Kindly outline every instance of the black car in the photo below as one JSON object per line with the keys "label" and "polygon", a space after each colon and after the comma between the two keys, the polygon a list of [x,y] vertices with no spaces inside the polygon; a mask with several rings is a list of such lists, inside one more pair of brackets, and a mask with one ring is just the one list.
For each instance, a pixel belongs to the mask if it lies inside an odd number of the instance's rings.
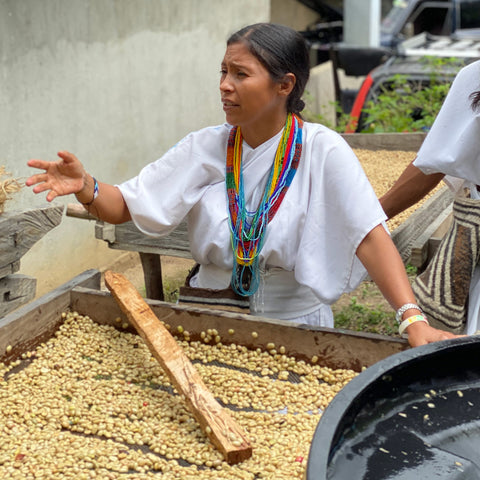
{"label": "black car", "polygon": [[[368,126],[369,121],[366,107],[375,103],[381,94],[394,89],[405,90],[407,94],[433,84],[450,84],[460,69],[467,64],[480,58],[480,31],[468,31],[470,35],[466,35],[464,31],[458,32],[451,36],[435,36],[423,33],[400,44],[397,53],[391,57],[384,63],[371,70],[366,76],[352,106],[350,113],[351,120],[345,133],[363,132]],[[420,118],[423,114],[421,104],[412,113],[412,121],[414,116]],[[408,88],[403,87],[408,83]]]}
{"label": "black car", "polygon": [[[382,2],[382,18],[380,26],[380,48],[395,50],[398,44],[411,37],[424,32],[436,35],[450,35],[458,30],[480,28],[480,0],[392,0]],[[332,0],[298,0],[319,14],[320,21],[300,32],[304,37],[309,45],[312,59],[312,66],[330,60],[330,51],[332,47],[343,41],[343,2]]]}
{"label": "black car", "polygon": [[424,32],[436,35],[450,35],[459,30],[480,28],[480,0],[395,0],[391,9],[381,22],[381,30],[380,45],[387,47],[396,47],[401,41]]}

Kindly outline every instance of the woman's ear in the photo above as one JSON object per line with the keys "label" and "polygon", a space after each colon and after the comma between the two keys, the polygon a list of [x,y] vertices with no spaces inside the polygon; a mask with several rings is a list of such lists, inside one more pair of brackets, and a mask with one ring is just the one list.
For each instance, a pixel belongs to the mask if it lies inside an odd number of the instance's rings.
{"label": "woman's ear", "polygon": [[292,91],[295,86],[296,82],[296,78],[294,74],[292,73],[287,73],[281,81],[280,80],[279,87],[280,85],[279,93],[288,97]]}

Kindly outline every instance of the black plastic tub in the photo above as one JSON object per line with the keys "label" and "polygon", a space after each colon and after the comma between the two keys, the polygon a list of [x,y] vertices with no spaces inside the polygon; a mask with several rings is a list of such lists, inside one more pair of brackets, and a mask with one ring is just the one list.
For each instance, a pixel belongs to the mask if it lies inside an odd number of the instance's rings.
{"label": "black plastic tub", "polygon": [[316,429],[311,445],[306,475],[306,480],[381,480],[480,479],[480,337],[472,336],[422,346],[393,355],[371,366],[343,388],[326,409]]}

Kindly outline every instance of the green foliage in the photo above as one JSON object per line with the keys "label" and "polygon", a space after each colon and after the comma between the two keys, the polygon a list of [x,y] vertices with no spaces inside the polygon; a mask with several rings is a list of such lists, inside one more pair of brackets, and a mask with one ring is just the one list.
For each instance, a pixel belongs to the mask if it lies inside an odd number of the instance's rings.
{"label": "green foliage", "polygon": [[406,271],[408,276],[413,276],[414,278],[417,274],[418,268],[410,264],[407,264],[406,267]]}
{"label": "green foliage", "polygon": [[409,132],[426,130],[430,128],[448,92],[450,84],[442,83],[431,83],[428,87],[419,82],[415,83],[408,80],[405,75],[394,75],[388,89],[383,87],[382,92],[375,101],[368,101],[363,111],[367,114],[365,122],[366,126],[361,133]]}
{"label": "green foliage", "polygon": [[[351,120],[350,115],[343,112],[339,102],[329,102],[329,104],[334,110],[336,114],[336,122],[332,122],[329,118],[321,114],[316,114],[307,109],[302,112],[302,116],[306,121],[314,123],[319,123],[337,132],[342,133],[345,131],[348,124]],[[312,97],[310,93],[306,92],[304,96],[306,98]]]}
{"label": "green foliage", "polygon": [[373,307],[359,303],[356,297],[351,297],[349,305],[344,307],[334,315],[334,324],[335,328],[374,333],[393,336],[398,334],[395,320],[393,312],[380,307]]}
{"label": "green foliage", "polygon": [[[363,110],[366,115],[365,126],[360,133],[411,132],[429,130],[448,92],[451,82],[443,80],[438,72],[447,71],[452,72],[452,77],[465,63],[457,58],[424,57],[420,60],[424,65],[426,71],[430,72],[428,84],[417,81],[413,81],[406,75],[401,74],[393,75],[388,83],[383,87],[381,92],[375,99],[367,102]],[[322,115],[318,115],[306,110],[302,113],[306,120],[322,124],[340,133],[345,132],[346,126],[353,120],[350,115],[343,112],[338,102],[333,102],[337,116],[335,125]]]}
{"label": "green foliage", "polygon": [[165,278],[163,282],[164,297],[165,301],[171,303],[175,303],[178,301],[180,288],[184,283],[184,279],[173,279]]}

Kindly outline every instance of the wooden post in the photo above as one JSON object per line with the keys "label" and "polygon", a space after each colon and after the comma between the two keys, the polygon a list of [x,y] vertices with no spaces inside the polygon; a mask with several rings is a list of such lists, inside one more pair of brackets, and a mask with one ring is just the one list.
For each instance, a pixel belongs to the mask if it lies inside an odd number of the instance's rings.
{"label": "wooden post", "polygon": [[146,292],[146,297],[152,299],[164,301],[163,283],[162,276],[161,258],[160,254],[139,252],[143,270]]}
{"label": "wooden post", "polygon": [[213,443],[222,453],[229,464],[235,464],[250,458],[252,454],[252,448],[242,428],[238,426],[228,412],[219,405],[188,358],[175,340],[132,284],[121,274],[106,271],[104,277],[105,283],[115,299],[145,342],[154,356],[158,360],[179,393],[183,395],[188,405],[201,427]]}

